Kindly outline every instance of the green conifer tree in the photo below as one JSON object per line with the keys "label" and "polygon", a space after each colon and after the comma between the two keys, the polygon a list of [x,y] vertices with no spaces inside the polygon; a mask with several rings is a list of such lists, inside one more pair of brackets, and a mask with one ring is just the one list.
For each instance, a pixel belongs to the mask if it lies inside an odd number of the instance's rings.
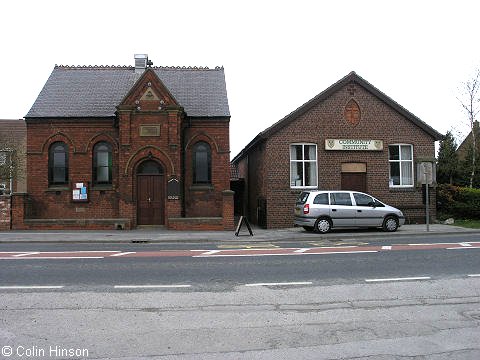
{"label": "green conifer tree", "polygon": [[458,157],[456,151],[457,146],[456,141],[450,130],[448,131],[445,136],[443,140],[440,142],[438,155],[437,174],[437,182],[441,184],[449,184],[453,185],[457,177],[458,173]]}

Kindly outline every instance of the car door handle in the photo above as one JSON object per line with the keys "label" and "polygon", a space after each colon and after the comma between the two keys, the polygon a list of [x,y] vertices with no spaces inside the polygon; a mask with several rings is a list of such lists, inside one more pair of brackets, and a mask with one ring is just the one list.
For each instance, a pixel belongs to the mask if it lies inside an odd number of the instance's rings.
{"label": "car door handle", "polygon": [[336,209],[332,209],[333,212],[336,212],[338,210]]}
{"label": "car door handle", "polygon": [[363,211],[361,210],[357,210],[357,212],[361,213]]}

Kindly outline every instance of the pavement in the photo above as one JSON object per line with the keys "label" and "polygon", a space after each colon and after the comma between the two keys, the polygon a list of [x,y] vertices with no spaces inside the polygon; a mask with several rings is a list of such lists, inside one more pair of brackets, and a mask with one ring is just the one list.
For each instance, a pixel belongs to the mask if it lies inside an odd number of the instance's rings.
{"label": "pavement", "polygon": [[469,229],[453,225],[435,224],[430,224],[428,230],[425,224],[402,225],[395,233],[386,233],[379,229],[343,229],[335,230],[327,234],[320,234],[308,232],[300,227],[281,229],[265,229],[253,227],[253,237],[244,225],[240,230],[237,237],[234,231],[186,231],[168,230],[161,227],[147,228],[132,230],[93,231],[84,230],[74,231],[67,230],[61,231],[57,230],[45,231],[0,231],[0,243],[34,242],[54,243],[160,243],[183,242],[187,243],[210,242],[229,242],[234,243],[259,242],[328,240],[333,241],[339,241],[343,239],[363,239],[403,237],[419,237],[434,234],[442,235],[455,234],[480,234],[480,229]]}

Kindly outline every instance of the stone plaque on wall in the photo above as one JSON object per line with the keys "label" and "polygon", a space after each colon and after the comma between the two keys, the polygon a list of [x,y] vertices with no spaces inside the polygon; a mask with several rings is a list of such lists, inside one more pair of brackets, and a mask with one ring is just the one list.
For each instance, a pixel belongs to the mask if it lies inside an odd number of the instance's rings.
{"label": "stone plaque on wall", "polygon": [[141,137],[152,136],[160,136],[160,125],[140,125],[140,135]]}

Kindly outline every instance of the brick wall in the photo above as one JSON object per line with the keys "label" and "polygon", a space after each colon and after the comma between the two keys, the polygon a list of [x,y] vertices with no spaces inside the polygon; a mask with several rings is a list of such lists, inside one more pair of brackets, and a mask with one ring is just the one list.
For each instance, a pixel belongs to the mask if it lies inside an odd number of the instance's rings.
{"label": "brick wall", "polygon": [[[28,177],[27,182],[30,205],[29,217],[51,219],[114,218],[119,216],[117,188],[118,188],[118,159],[119,147],[117,141],[118,133],[113,124],[113,119],[92,119],[86,120],[76,119],[69,121],[46,120],[38,121],[27,121],[27,155]],[[93,146],[100,141],[107,141],[112,145],[113,169],[112,168],[113,183],[111,187],[93,187],[92,168]],[[48,186],[48,156],[50,145],[57,141],[61,141],[67,144],[69,160],[69,178],[71,183],[64,186]],[[89,195],[89,202],[85,203],[72,202],[72,183],[88,183]]]}
{"label": "brick wall", "polygon": [[[186,129],[185,134],[185,212],[185,217],[195,217],[202,216],[215,217],[222,216],[223,212],[223,200],[222,191],[230,189],[230,170],[229,129],[229,122],[224,120],[218,121],[209,121],[207,126],[200,121],[192,121],[190,127]],[[193,146],[200,141],[208,143],[211,150],[211,160],[212,164],[211,177],[211,184],[198,186],[193,184]]]}
{"label": "brick wall", "polygon": [[[298,117],[288,125],[271,135],[265,142],[265,158],[261,158],[256,151],[251,152],[249,158],[249,169],[258,169],[256,173],[259,177],[266,176],[267,186],[256,185],[257,192],[253,197],[264,196],[267,200],[267,227],[272,228],[290,227],[293,223],[293,207],[300,190],[290,189],[290,158],[289,147],[291,143],[317,143],[318,188],[333,190],[341,188],[341,169],[342,163],[358,162],[367,164],[367,192],[387,203],[404,210],[408,221],[414,222],[422,221],[423,211],[421,189],[416,187],[405,189],[389,188],[388,144],[412,144],[414,161],[435,156],[434,139],[424,131],[378,98],[357,84],[353,97],[350,88],[346,86]],[[384,146],[383,151],[326,151],[324,143],[327,138],[342,139],[374,139],[383,140]],[[345,105],[353,98],[359,104],[361,111],[361,120],[357,125],[353,125],[344,119]],[[432,190],[431,203],[431,215],[435,218],[435,194]],[[416,178],[416,167],[414,162],[414,170]],[[251,212],[250,217],[256,218]],[[250,204],[255,199],[250,198]],[[253,210],[252,203],[249,210]],[[251,171],[249,178],[253,177]]]}

